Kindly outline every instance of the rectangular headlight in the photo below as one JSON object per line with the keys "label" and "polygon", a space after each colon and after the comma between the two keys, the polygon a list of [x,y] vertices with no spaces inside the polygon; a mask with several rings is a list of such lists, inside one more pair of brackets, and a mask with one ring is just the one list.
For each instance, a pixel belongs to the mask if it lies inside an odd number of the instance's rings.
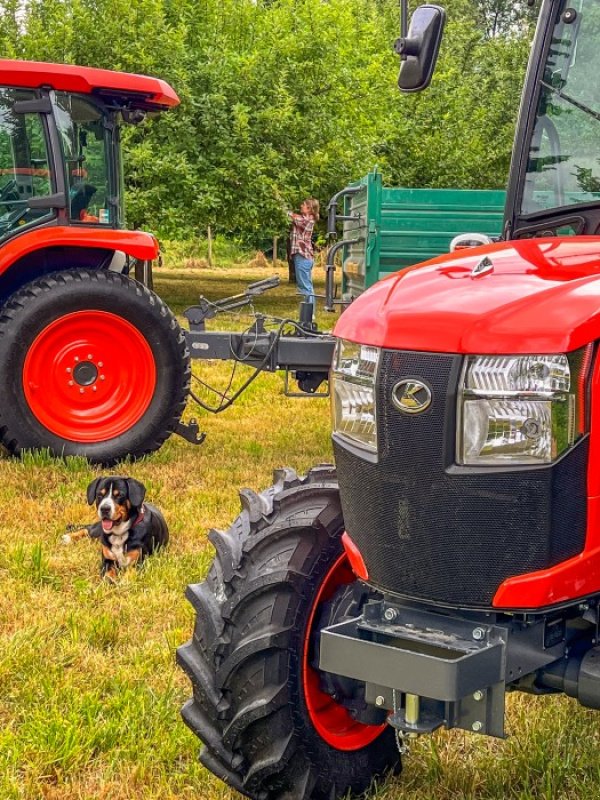
{"label": "rectangular headlight", "polygon": [[475,356],[467,359],[459,394],[457,453],[457,462],[467,465],[500,465],[549,464],[571,447],[586,430],[585,409],[585,380],[591,359],[592,350],[589,346],[570,354],[527,356]]}
{"label": "rectangular headlight", "polygon": [[330,380],[333,431],[350,442],[372,452],[377,452],[377,426],[375,396],[375,386],[380,352],[379,348],[355,343],[344,340],[337,340]]}

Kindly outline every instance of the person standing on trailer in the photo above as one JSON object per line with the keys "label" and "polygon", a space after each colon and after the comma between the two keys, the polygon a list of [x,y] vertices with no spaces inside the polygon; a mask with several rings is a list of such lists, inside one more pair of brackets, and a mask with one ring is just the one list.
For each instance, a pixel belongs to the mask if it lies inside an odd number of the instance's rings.
{"label": "person standing on trailer", "polygon": [[290,252],[294,265],[298,290],[305,296],[306,300],[314,305],[314,291],[312,277],[312,271],[314,263],[314,253],[312,235],[315,223],[319,218],[319,201],[313,198],[308,198],[301,203],[300,213],[287,212],[292,223]]}

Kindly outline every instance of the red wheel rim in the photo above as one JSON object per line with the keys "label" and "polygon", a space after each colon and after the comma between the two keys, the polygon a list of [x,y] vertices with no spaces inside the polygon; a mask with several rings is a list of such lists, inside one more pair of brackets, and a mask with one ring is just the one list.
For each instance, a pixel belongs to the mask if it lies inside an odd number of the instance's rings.
{"label": "red wheel rim", "polygon": [[385,729],[387,725],[366,725],[353,719],[345,707],[333,700],[331,696],[321,690],[318,672],[309,663],[310,639],[316,614],[321,604],[331,598],[339,587],[355,582],[356,578],[351,569],[346,555],[342,554],[328,572],[320,588],[309,617],[306,634],[303,659],[303,686],[309,717],[320,736],[333,748],[343,751],[352,751],[364,748],[376,739]]}
{"label": "red wheel rim", "polygon": [[63,439],[84,443],[105,441],[125,433],[140,420],[150,405],[156,386],[156,366],[152,351],[147,341],[137,328],[118,315],[102,311],[89,310],[66,314],[45,327],[38,335],[29,349],[23,367],[23,387],[26,400],[33,415],[45,428]]}

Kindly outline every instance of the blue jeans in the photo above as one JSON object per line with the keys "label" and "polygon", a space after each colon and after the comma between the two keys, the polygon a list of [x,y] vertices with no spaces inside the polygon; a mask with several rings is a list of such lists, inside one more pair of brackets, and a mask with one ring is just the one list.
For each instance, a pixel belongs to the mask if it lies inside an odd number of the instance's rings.
{"label": "blue jeans", "polygon": [[313,307],[315,302],[312,275],[312,271],[314,260],[306,258],[299,253],[294,253],[293,258],[295,269],[297,286],[300,293],[305,296],[306,301],[313,303]]}

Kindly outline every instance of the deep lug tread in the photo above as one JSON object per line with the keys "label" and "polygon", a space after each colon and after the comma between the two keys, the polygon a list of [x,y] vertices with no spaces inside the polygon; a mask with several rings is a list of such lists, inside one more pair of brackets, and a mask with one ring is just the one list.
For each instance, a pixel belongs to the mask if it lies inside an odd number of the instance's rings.
{"label": "deep lug tread", "polygon": [[247,794],[240,777],[239,773],[229,768],[219,759],[212,752],[206,745],[202,750],[199,757],[200,762],[210,771],[233,788],[242,794]]}
{"label": "deep lug tread", "polygon": [[244,779],[244,786],[259,788],[264,783],[265,779],[277,773],[281,770],[282,765],[286,764],[292,752],[292,741],[295,735],[291,730],[287,737],[271,741],[265,750],[261,758],[255,761],[248,771]]}
{"label": "deep lug tread", "polygon": [[177,656],[177,662],[190,678],[196,690],[202,691],[205,696],[207,702],[217,709],[222,698],[220,693],[217,689],[213,682],[213,678],[206,664],[193,647],[189,643],[178,649]]}
{"label": "deep lug tread", "polygon": [[203,584],[189,585],[186,590],[186,597],[190,602],[199,616],[202,620],[202,624],[207,628],[204,638],[209,642],[214,642],[221,636],[225,624],[220,612],[218,604],[215,597],[205,583]]}
{"label": "deep lug tread", "polygon": [[241,489],[239,494],[242,510],[248,514],[249,520],[252,524],[258,522],[265,514],[269,513],[270,508],[270,504],[266,498],[249,489]]}
{"label": "deep lug tread", "polygon": [[284,683],[270,687],[265,687],[261,695],[252,699],[239,709],[229,724],[224,727],[223,734],[223,742],[227,746],[232,748],[245,729],[259,720],[269,716],[286,704]]}
{"label": "deep lug tread", "polygon": [[228,584],[235,576],[241,560],[241,548],[239,538],[230,535],[226,532],[215,529],[211,529],[208,536],[209,540],[219,555],[219,559],[221,566],[223,581]]}
{"label": "deep lug tread", "polygon": [[[355,752],[340,751],[327,744],[315,730],[307,712],[299,673],[304,647],[304,628],[319,584],[342,553],[343,519],[334,467],[324,463],[300,478],[293,470],[281,469],[274,473],[274,486],[259,494],[245,489],[241,494],[242,512],[228,530],[210,532],[216,552],[215,560],[204,583],[187,589],[197,613],[195,635],[186,647],[196,650],[194,659],[184,655],[185,669],[191,675],[197,711],[184,710],[184,718],[206,745],[200,757],[202,763],[239,791],[256,800],[337,800],[350,792],[360,794],[367,789],[372,779],[394,769],[400,761],[391,729],[385,731],[376,741]],[[343,614],[363,597],[362,591],[332,598],[329,614]],[[205,681],[211,686],[209,699],[198,685]]]}
{"label": "deep lug tread", "polygon": [[224,747],[222,743],[219,730],[212,723],[208,716],[203,712],[195,701],[189,701],[183,708],[181,713],[186,723],[215,755],[228,769],[232,769],[233,754]]}
{"label": "deep lug tread", "polygon": [[247,660],[252,658],[258,653],[265,653],[271,650],[278,650],[285,651],[288,643],[288,636],[291,626],[276,633],[268,633],[261,636],[257,636],[252,640],[244,643],[236,648],[235,652],[222,662],[216,673],[216,677],[217,685],[221,687],[226,686],[229,678]]}

